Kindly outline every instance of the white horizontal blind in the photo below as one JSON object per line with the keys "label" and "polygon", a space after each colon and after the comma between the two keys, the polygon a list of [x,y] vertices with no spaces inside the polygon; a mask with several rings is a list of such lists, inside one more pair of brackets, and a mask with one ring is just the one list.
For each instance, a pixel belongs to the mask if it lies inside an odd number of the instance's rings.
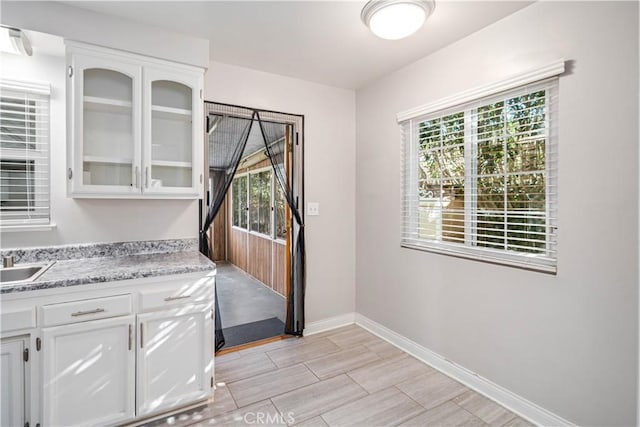
{"label": "white horizontal blind", "polygon": [[49,153],[49,86],[45,84],[30,83],[2,80],[0,84],[0,225],[4,227],[28,225],[50,224]]}
{"label": "white horizontal blind", "polygon": [[403,196],[401,241],[403,246],[447,253],[455,255],[553,272],[556,266],[557,196],[557,134],[558,78],[553,78],[540,82],[526,85],[459,105],[400,122],[403,136]]}

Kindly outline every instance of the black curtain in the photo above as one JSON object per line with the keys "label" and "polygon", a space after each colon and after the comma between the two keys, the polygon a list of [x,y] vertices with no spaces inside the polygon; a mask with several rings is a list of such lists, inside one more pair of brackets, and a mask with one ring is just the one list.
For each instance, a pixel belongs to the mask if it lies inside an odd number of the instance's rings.
{"label": "black curtain", "polygon": [[289,138],[292,145],[293,134],[289,130],[289,126],[278,121],[279,113],[260,112],[256,110],[256,115],[264,141],[266,153],[271,162],[275,178],[283,192],[284,197],[290,210],[293,219],[297,225],[296,229],[292,228],[292,232],[297,231],[295,238],[291,239],[293,246],[293,257],[289,273],[291,285],[289,289],[285,327],[285,333],[293,335],[302,335],[305,322],[304,304],[305,292],[305,281],[306,259],[304,229],[304,222],[295,197],[293,179],[288,179],[285,166],[287,151],[286,139]]}
{"label": "black curtain", "polygon": [[[244,152],[256,113],[252,110],[246,108],[205,103],[206,127],[209,150],[209,167],[211,183],[210,188],[210,203],[208,207],[208,211],[200,230],[199,237],[200,252],[211,258],[207,233],[224,200]],[[218,298],[216,289],[215,302],[215,351],[221,350],[225,343],[221,322]]]}

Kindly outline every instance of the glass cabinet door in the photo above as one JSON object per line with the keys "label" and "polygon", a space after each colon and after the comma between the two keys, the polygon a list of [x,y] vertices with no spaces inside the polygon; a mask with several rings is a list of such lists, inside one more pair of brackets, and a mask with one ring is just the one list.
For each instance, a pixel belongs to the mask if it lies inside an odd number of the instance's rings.
{"label": "glass cabinet door", "polygon": [[149,115],[145,129],[145,143],[143,148],[145,161],[144,194],[197,194],[200,176],[199,167],[195,160],[200,158],[197,151],[202,148],[199,140],[203,138],[200,124],[202,115],[198,79],[162,70],[145,69],[146,104],[145,113]]}
{"label": "glass cabinet door", "polygon": [[76,127],[74,131],[76,143],[74,154],[76,158],[74,170],[76,187],[83,192],[104,194],[117,193],[140,193],[140,142],[141,138],[140,113],[140,67],[95,58],[75,56],[75,105],[78,106],[75,112]]}

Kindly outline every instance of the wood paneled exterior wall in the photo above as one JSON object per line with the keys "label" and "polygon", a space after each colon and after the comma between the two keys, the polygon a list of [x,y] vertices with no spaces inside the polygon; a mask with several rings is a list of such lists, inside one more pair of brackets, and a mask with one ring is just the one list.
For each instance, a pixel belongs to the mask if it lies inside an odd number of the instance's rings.
{"label": "wood paneled exterior wall", "polygon": [[285,243],[273,242],[272,251],[274,269],[273,270],[273,277],[272,288],[281,295],[286,296],[286,275],[287,277],[286,268],[287,264],[286,259],[286,249],[287,247]]}
{"label": "wood paneled exterior wall", "polygon": [[272,287],[271,272],[272,274],[272,243],[270,239],[251,233],[248,234],[248,259],[247,263],[248,267],[246,271],[251,275],[270,287]]}
{"label": "wood paneled exterior wall", "polygon": [[226,208],[227,202],[226,197],[221,207],[212,224],[209,231],[210,231],[209,239],[211,247],[212,254],[214,261],[222,261],[227,260],[226,235],[228,213]]}
{"label": "wood paneled exterior wall", "polygon": [[228,247],[227,256],[227,260],[246,272],[248,267],[247,260],[247,255],[248,233],[245,231],[229,226],[227,235],[228,237],[227,249]]}

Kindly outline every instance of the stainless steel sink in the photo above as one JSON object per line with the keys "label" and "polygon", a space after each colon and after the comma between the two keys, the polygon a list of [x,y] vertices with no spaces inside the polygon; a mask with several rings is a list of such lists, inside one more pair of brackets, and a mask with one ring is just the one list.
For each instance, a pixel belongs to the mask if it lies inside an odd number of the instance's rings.
{"label": "stainless steel sink", "polygon": [[54,264],[53,262],[45,264],[38,264],[18,265],[13,267],[3,268],[0,269],[0,284],[4,285],[13,284],[33,282],[38,278],[49,268]]}

